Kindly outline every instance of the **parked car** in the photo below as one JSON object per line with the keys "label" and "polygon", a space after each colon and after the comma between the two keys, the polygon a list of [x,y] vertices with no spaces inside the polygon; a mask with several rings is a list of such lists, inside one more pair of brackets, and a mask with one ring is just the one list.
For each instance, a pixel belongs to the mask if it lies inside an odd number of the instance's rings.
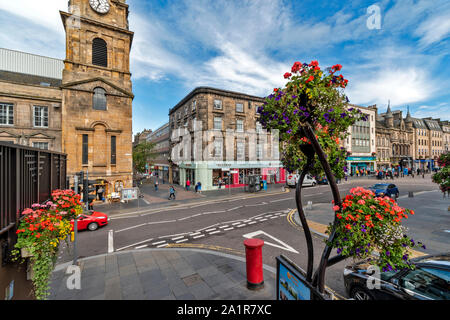
{"label": "parked car", "polygon": [[369,187],[369,190],[373,191],[377,197],[379,196],[383,197],[384,196],[399,198],[399,192],[398,188],[395,184],[379,183]]}
{"label": "parked car", "polygon": [[[77,225],[77,229],[78,231],[85,230],[95,231],[96,230],[100,227],[107,225],[110,220],[106,214],[101,212],[93,211],[88,211],[90,212],[81,214],[78,218]],[[72,227],[74,223],[74,220],[71,221]]]}
{"label": "parked car", "polygon": [[368,263],[364,262],[357,263],[344,269],[344,283],[348,296],[356,300],[450,300],[450,253],[443,253],[445,254],[423,256],[411,260],[415,265],[415,270],[407,270],[383,272],[380,273],[380,280],[378,288],[372,289],[368,289],[368,283],[373,284],[373,280],[368,281],[369,276],[367,272]]}
{"label": "parked car", "polygon": [[[289,187],[295,187],[299,178],[300,178],[300,174],[289,174],[287,178],[286,182]],[[305,178],[304,178],[302,186],[314,186],[318,183],[317,182],[314,177],[309,174],[306,174]]]}

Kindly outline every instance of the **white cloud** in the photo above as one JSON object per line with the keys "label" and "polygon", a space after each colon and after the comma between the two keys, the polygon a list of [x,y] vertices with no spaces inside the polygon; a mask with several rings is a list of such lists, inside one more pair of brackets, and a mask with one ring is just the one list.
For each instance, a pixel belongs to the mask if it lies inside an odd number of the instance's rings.
{"label": "white cloud", "polygon": [[409,103],[413,103],[423,101],[433,96],[439,87],[433,82],[425,71],[417,68],[412,67],[405,69],[381,69],[376,73],[368,77],[359,77],[358,80],[349,85],[348,90],[348,95],[351,101],[355,103],[370,104],[375,103],[384,105],[389,99],[393,105],[397,105]]}
{"label": "white cloud", "polygon": [[435,16],[421,24],[416,31],[416,34],[421,37],[419,43],[423,46],[428,46],[435,43],[439,42],[444,39],[450,35],[450,11],[445,13]]}
{"label": "white cloud", "polygon": [[439,103],[441,104],[433,105],[421,105],[416,108],[416,110],[412,110],[411,113],[412,116],[418,118],[430,117],[434,118],[438,118],[442,120],[450,120],[450,104],[446,103]]}

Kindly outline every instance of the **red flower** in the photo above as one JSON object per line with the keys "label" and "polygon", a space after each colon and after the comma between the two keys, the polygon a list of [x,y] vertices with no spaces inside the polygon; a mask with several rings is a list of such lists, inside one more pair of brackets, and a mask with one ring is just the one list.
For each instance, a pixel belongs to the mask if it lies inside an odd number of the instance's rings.
{"label": "red flower", "polygon": [[292,74],[288,72],[287,71],[284,75],[285,80],[286,79],[289,78]]}
{"label": "red flower", "polygon": [[302,67],[302,63],[298,62],[295,62],[292,67],[291,70],[291,72],[298,72],[301,68]]}
{"label": "red flower", "polygon": [[274,90],[272,91],[277,92],[278,90],[278,88],[274,88]]}
{"label": "red flower", "polygon": [[352,226],[351,228],[350,224],[347,224],[345,227],[346,229],[351,230]]}
{"label": "red flower", "polygon": [[307,83],[314,80],[314,76],[311,76],[304,82]]}
{"label": "red flower", "polygon": [[314,60],[315,61],[310,61],[312,62],[308,65],[316,67],[318,66],[318,61]]}

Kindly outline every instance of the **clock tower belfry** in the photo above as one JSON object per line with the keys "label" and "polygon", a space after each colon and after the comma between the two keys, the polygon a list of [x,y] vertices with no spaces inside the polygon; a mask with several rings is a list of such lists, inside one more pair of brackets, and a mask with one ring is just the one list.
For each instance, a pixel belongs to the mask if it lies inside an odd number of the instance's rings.
{"label": "clock tower belfry", "polygon": [[130,68],[130,52],[134,33],[129,30],[128,23],[129,10],[125,0],[69,0],[69,12],[60,12],[66,35],[66,56],[64,63],[62,86],[62,151],[67,153],[67,173],[71,180],[76,172],[89,170],[89,180],[95,180],[106,189],[104,195],[117,191],[121,188],[132,187],[132,102],[133,98]]}

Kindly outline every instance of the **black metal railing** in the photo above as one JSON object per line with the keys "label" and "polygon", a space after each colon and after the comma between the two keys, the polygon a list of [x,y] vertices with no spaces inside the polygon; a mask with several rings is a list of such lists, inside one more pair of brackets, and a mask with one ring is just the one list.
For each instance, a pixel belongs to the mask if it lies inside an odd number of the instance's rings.
{"label": "black metal railing", "polygon": [[66,154],[34,148],[2,142],[0,142],[0,238],[8,234],[11,241],[11,236],[20,217],[20,212],[34,203],[41,203],[50,199],[51,191],[55,189],[63,189],[67,187],[66,170]]}

